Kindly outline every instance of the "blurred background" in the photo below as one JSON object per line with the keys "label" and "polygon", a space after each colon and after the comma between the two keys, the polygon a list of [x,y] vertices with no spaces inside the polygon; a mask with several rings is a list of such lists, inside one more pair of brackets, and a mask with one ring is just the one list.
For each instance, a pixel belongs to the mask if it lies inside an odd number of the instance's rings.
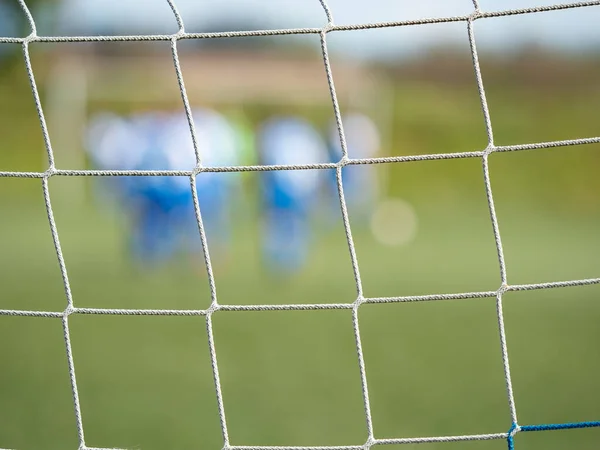
{"label": "blurred background", "polygon": [[[293,312],[216,312],[212,318],[231,445],[357,445],[367,438],[350,310]],[[197,177],[197,194],[203,214],[220,304],[352,303],[357,294],[332,170],[298,172],[204,173]],[[479,158],[344,168],[343,179],[365,296],[375,297],[496,290],[501,282]],[[209,307],[210,293],[187,177],[52,177],[48,183],[76,307],[196,309]],[[359,315],[376,438],[498,433],[510,429],[494,298],[362,306]],[[205,166],[338,162],[341,152],[317,34],[178,41],[179,58],[194,118],[198,151]],[[147,449],[217,449],[223,447],[203,317],[75,316],[69,320],[87,446]],[[488,145],[468,42],[466,22],[330,33],[326,36],[351,158],[477,151]],[[196,160],[168,42],[31,43],[31,57],[58,169],[192,169]],[[600,6],[481,20],[474,27],[497,146],[599,136]],[[600,260],[598,144],[490,155],[490,170],[510,285],[597,277]],[[600,286],[508,293],[503,306],[519,424],[596,420],[600,419],[599,354]],[[59,320],[0,316],[0,447],[14,449],[68,449],[78,445],[61,324]],[[38,179],[0,178],[0,309],[63,311],[66,301]],[[156,0],[28,0],[40,35],[114,35],[175,33],[178,27],[166,1]],[[0,171],[43,171],[48,167],[44,144],[19,44],[0,44]],[[176,1],[188,32],[323,26],[327,21],[318,1],[222,0],[218,2]],[[471,1],[329,0],[336,25],[460,15],[472,12]],[[600,429],[522,433],[515,440],[516,449],[596,449],[600,443]],[[27,36],[30,31],[16,1],[0,0],[0,36]],[[419,444],[423,449],[505,449],[506,441]],[[547,1],[479,1],[484,11],[552,4]]]}

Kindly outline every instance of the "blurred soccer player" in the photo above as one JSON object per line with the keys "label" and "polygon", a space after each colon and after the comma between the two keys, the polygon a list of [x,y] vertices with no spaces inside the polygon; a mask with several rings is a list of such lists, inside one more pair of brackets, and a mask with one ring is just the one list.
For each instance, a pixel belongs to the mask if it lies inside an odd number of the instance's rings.
{"label": "blurred soccer player", "polygon": [[[141,176],[137,177],[125,177],[126,183],[123,187],[129,200],[128,204],[133,221],[133,227],[130,243],[133,256],[139,262],[149,265],[164,263],[176,253],[178,240],[177,231],[172,220],[173,213],[185,196],[185,188],[176,177],[164,176]],[[165,114],[156,112],[144,112],[131,118],[131,125],[141,141],[138,157],[133,169],[138,170],[171,170],[167,149],[165,145],[165,135],[168,123],[168,118]]]}
{"label": "blurred soccer player", "polygon": [[[122,176],[114,178],[113,190],[130,219],[131,227],[129,235],[130,249],[135,261],[146,266],[163,263],[170,259],[180,250],[195,252],[201,248],[195,216],[190,180],[188,176]],[[87,141],[91,144],[90,153],[93,164],[100,169],[125,170],[192,171],[197,164],[189,124],[184,113],[143,112],[126,119],[110,114],[98,115],[92,122],[88,131]],[[236,174],[205,172],[198,175],[196,179],[197,192],[206,233],[216,254],[226,251],[229,233],[231,194],[236,181]],[[219,113],[198,107],[193,113],[198,148],[203,167],[212,167],[238,164],[237,147],[232,126]]]}
{"label": "blurred soccer player", "polygon": [[[131,170],[137,166],[145,145],[141,136],[136,133],[129,120],[110,112],[98,112],[90,118],[85,134],[83,145],[88,155],[92,167],[101,170]],[[100,201],[105,202],[115,201],[120,202],[125,201],[124,194],[126,193],[124,187],[127,183],[124,177],[100,177],[94,180],[94,193]]]}
{"label": "blurred soccer player", "polygon": [[[261,173],[261,191],[264,209],[263,252],[268,267],[275,272],[291,272],[301,268],[305,261],[310,240],[310,225],[311,213],[318,200],[318,193],[323,174],[321,170],[287,170],[283,171],[266,171]],[[298,165],[327,162],[327,147],[314,127],[302,118],[288,116],[270,118],[259,131],[258,141],[260,154],[263,164],[272,165]]]}
{"label": "blurred soccer player", "polygon": [[[342,170],[342,178],[344,190],[344,194],[353,222],[363,225],[369,220],[379,194],[376,170],[374,165],[347,165]],[[380,136],[376,126],[370,118],[362,113],[352,112],[342,117],[345,138],[349,158],[369,158],[376,157],[380,149]],[[337,126],[334,121],[329,130],[329,148],[332,162],[338,162],[342,157],[342,149]],[[338,196],[337,183],[334,172],[328,181],[335,202],[339,203]]]}
{"label": "blurred soccer player", "polygon": [[[196,178],[196,189],[206,235],[215,257],[223,256],[227,253],[230,236],[230,228],[233,190],[236,186],[238,176],[234,173],[220,173],[207,171],[199,174]],[[206,108],[195,108],[192,112],[199,153],[203,167],[231,166],[239,164],[239,151],[233,127],[221,114]],[[170,170],[192,170],[196,164],[194,149],[188,122],[184,114],[179,114],[172,117],[166,142]],[[186,185],[188,198],[182,197],[175,212],[174,220],[183,225],[187,248],[194,251],[200,248],[200,243],[189,181],[187,177],[179,181]]]}
{"label": "blurred soccer player", "polygon": [[[117,201],[127,219],[129,227],[128,238],[130,252],[135,262],[146,266],[164,262],[172,256],[176,247],[176,236],[171,219],[172,213],[182,195],[182,190],[175,177],[143,176],[116,176],[100,180],[108,182],[100,186],[96,193],[101,195],[103,200],[109,198]],[[165,138],[166,115],[156,112],[141,112],[124,119],[113,113],[102,112],[96,115],[91,119],[87,130],[86,145],[93,167],[105,170],[166,170],[170,168],[165,146]],[[187,192],[191,196],[189,186]]]}

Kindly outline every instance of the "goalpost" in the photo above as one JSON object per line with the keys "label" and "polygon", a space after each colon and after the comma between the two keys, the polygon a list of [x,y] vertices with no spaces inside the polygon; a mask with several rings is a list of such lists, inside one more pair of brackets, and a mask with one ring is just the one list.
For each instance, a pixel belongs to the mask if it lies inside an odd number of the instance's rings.
{"label": "goalpost", "polygon": [[[47,155],[47,170],[43,172],[0,172],[0,177],[20,177],[40,179],[42,186],[47,215],[66,294],[66,308],[61,311],[0,310],[0,315],[52,318],[62,321],[75,416],[75,424],[79,439],[79,450],[93,450],[86,443],[74,362],[69,327],[69,316],[78,314],[172,316],[203,316],[205,320],[224,449],[234,450],[297,449],[364,450],[378,445],[504,439],[509,450],[515,448],[514,435],[523,432],[600,427],[600,421],[528,425],[519,423],[510,372],[509,353],[506,342],[503,309],[503,297],[506,292],[599,284],[600,278],[560,281],[520,285],[510,284],[507,274],[500,229],[498,224],[490,175],[489,155],[496,152],[508,152],[600,143],[600,137],[502,146],[495,145],[492,125],[479,62],[473,25],[475,21],[489,18],[600,5],[600,0],[500,11],[482,11],[477,0],[473,0],[473,10],[469,15],[406,21],[335,26],[334,17],[325,0],[319,0],[323,9],[324,27],[312,28],[206,33],[187,33],[176,5],[176,0],[167,0],[180,30],[172,35],[57,37],[38,36],[34,21],[24,0],[18,0],[29,21],[32,33],[26,38],[0,38],[0,42],[21,44],[32,91],[44,138]],[[181,69],[178,50],[179,40],[272,35],[313,34],[320,37],[324,77],[327,81],[333,113],[336,120],[343,154],[339,162],[298,166],[251,166],[207,167],[202,164],[202,152],[196,147],[196,166],[184,171],[101,170],[61,169],[55,163],[55,137],[48,132],[46,112],[42,106],[29,55],[29,43],[34,42],[56,42],[141,41],[156,40],[170,42],[175,73],[182,103],[188,118],[191,136],[196,136],[187,92],[192,85]],[[212,315],[217,311],[258,311],[329,310],[351,310],[357,358],[361,382],[367,440],[350,446],[280,446],[276,447],[235,445],[230,443],[226,415],[227,407],[223,401],[217,353],[213,332]],[[209,250],[196,191],[196,175],[202,172],[226,172],[331,169],[336,170],[339,201],[356,286],[356,300],[351,303],[321,304],[225,305],[218,302]],[[54,218],[48,180],[56,176],[82,177],[105,176],[158,176],[188,176],[211,292],[211,306],[207,309],[180,310],[116,309],[84,308],[76,306],[71,292],[67,267],[61,248],[58,230]],[[483,188],[486,192],[492,231],[495,239],[501,284],[496,290],[490,291],[376,298],[365,297],[347,209],[341,170],[348,165],[381,164],[400,164],[408,162],[472,158],[481,160]],[[494,298],[496,302],[498,329],[507,397],[507,423],[498,425],[498,433],[471,435],[381,439],[374,434],[368,381],[363,354],[359,322],[359,311],[362,304],[448,300],[469,298]],[[465,26],[465,37],[469,43],[488,142],[486,149],[451,153],[357,159],[348,156],[339,101],[338,73],[333,74],[327,47],[328,33],[378,28],[423,25],[443,22],[462,22]],[[86,96],[86,75],[68,66],[69,85],[64,79],[63,89],[57,91],[53,108],[70,108],[69,117],[75,118],[82,111]],[[75,86],[74,95],[67,94],[67,86]],[[95,450],[109,450],[104,446]]]}

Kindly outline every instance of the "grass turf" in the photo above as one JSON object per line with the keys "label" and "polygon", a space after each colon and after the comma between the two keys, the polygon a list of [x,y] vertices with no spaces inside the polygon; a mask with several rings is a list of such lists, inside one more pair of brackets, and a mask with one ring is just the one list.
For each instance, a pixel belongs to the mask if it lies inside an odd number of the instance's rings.
{"label": "grass turf", "polygon": [[[350,311],[298,312],[218,312],[212,317],[231,444],[239,445],[347,445],[364,443],[366,431]],[[375,431],[377,438],[429,436],[504,432],[510,427],[500,352],[494,299],[465,300],[362,306],[359,313]],[[222,444],[203,317],[134,317],[72,316],[70,323],[87,445],[143,449],[186,448],[220,448]],[[600,414],[597,379],[600,305],[596,286],[506,294],[505,305],[507,335],[519,421],[523,424],[596,420]],[[419,234],[412,244],[395,249],[379,246],[362,227],[356,226],[355,239],[366,296],[384,296],[488,290],[500,285],[493,238],[484,200],[478,197],[459,206],[426,198],[412,200],[419,215]],[[200,266],[183,259],[172,266],[146,273],[133,270],[122,251],[123,233],[112,215],[90,207],[75,211],[58,198],[54,207],[76,306],[148,308],[206,308],[210,291]],[[33,449],[76,448],[77,440],[60,319],[0,317],[0,357],[4,364],[0,376],[0,443],[4,448]],[[346,243],[339,220],[315,239],[310,256],[310,266],[289,280],[275,279],[264,272],[259,257],[259,233],[251,216],[238,218],[249,226],[236,228],[231,256],[215,266],[218,298],[222,304],[266,304],[352,302],[356,294]],[[510,282],[523,283],[590,277],[598,262],[595,217],[567,217],[550,220],[524,210],[500,214]],[[65,299],[40,192],[38,201],[3,203],[0,223],[2,290],[0,308],[63,310]],[[518,435],[515,446],[528,449],[595,448],[600,437],[599,429],[567,431],[551,431]],[[467,443],[464,448],[505,448],[505,442]],[[426,448],[445,449],[459,444],[426,444]]]}

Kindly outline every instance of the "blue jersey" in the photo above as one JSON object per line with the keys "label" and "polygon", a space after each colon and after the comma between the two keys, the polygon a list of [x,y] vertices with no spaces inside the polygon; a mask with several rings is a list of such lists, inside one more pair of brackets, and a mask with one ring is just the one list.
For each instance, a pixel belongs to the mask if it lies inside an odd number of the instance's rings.
{"label": "blue jersey", "polygon": [[[203,167],[209,167],[232,166],[238,164],[238,150],[233,128],[221,115],[208,109],[196,108],[192,112],[199,156]],[[186,116],[181,113],[170,118],[169,131],[166,136],[166,144],[170,170],[192,170],[196,165],[196,159],[189,125]],[[237,174],[210,172],[203,172],[196,177],[196,189],[202,208],[208,212],[217,210],[223,207],[228,200],[227,196],[237,179]],[[190,192],[189,181],[180,179],[179,184],[187,183],[187,191]]]}
{"label": "blue jersey", "polygon": [[[134,119],[132,124],[135,130],[141,138],[143,146],[132,169],[139,170],[173,170],[165,140],[168,122],[164,116],[157,114],[145,114]],[[190,184],[186,177],[160,176],[141,176],[129,178],[128,188],[130,195],[140,196],[146,201],[151,202],[161,209],[166,211],[191,200]]]}
{"label": "blue jersey", "polygon": [[[323,174],[323,170],[298,170],[266,171],[261,173],[262,195],[266,208],[263,234],[263,253],[269,266],[278,273],[282,271],[291,272],[299,269],[306,260],[310,235],[309,213],[316,204]],[[317,131],[304,119],[292,117],[280,117],[269,120],[261,129],[259,135],[259,147],[263,163],[269,165],[304,165],[327,162],[326,146]]]}
{"label": "blue jersey", "polygon": [[[327,162],[326,146],[318,133],[311,124],[300,118],[288,117],[270,119],[263,127],[259,134],[259,145],[263,163],[269,165],[304,165]],[[263,197],[267,205],[277,208],[290,208],[302,210],[307,209],[314,200],[318,192],[322,174],[320,170],[279,170],[277,171],[267,171],[262,174]]]}

